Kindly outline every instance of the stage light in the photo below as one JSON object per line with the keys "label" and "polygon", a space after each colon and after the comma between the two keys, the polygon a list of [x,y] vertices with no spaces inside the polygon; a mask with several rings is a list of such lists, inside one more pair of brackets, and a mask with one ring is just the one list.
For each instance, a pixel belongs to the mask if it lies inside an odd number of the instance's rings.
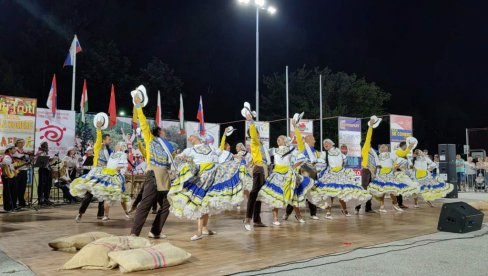
{"label": "stage light", "polygon": [[276,12],[276,8],[272,6],[269,6],[267,10],[269,14],[274,15]]}
{"label": "stage light", "polygon": [[265,1],[263,0],[255,0],[255,4],[260,7],[262,7],[260,8],[264,7],[265,3]]}
{"label": "stage light", "polygon": [[125,112],[124,111],[120,111],[119,114],[119,116],[125,116]]}
{"label": "stage light", "polygon": [[250,0],[239,0],[237,1],[241,4],[249,4]]}

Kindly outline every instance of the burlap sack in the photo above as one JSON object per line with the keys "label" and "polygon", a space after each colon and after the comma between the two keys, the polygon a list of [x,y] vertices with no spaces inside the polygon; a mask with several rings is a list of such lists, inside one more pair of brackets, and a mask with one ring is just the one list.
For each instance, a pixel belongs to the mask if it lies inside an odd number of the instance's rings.
{"label": "burlap sack", "polygon": [[63,266],[63,269],[74,269],[78,268],[89,269],[99,269],[103,270],[115,268],[118,264],[112,261],[108,256],[109,252],[149,247],[151,244],[146,238],[126,236],[115,237],[110,237],[99,239],[90,243],[84,247]]}
{"label": "burlap sack", "polygon": [[113,236],[104,232],[87,232],[89,233],[78,234],[76,235],[63,237],[55,239],[49,242],[49,246],[55,250],[73,252],[82,248],[86,245],[98,239]]}
{"label": "burlap sack", "polygon": [[121,272],[130,272],[155,269],[178,265],[183,263],[191,257],[191,254],[180,248],[176,247],[169,243],[162,243],[151,247],[125,251],[111,252],[109,254],[111,261],[118,264]]}

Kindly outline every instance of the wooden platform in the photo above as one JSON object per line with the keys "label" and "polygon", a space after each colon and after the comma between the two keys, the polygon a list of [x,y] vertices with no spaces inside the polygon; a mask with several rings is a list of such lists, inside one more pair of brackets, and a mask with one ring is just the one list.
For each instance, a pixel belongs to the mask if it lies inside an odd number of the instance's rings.
{"label": "wooden platform", "polygon": [[[191,262],[178,266],[154,271],[140,272],[136,274],[171,273],[170,275],[221,275],[263,268],[281,263],[297,261],[325,254],[350,250],[354,248],[383,243],[436,232],[440,203],[436,203],[436,208],[430,208],[422,204],[420,209],[409,209],[402,213],[397,213],[390,209],[387,214],[367,214],[353,215],[348,218],[342,216],[337,208],[333,210],[334,220],[325,220],[323,210],[319,211],[320,221],[309,220],[304,224],[299,224],[292,216],[279,227],[258,228],[251,232],[245,232],[242,222],[245,209],[243,209],[211,217],[210,228],[218,234],[193,243],[189,240],[196,228],[196,222],[177,219],[171,215],[163,230],[171,243],[185,249],[192,254]],[[112,234],[123,235],[129,234],[132,221],[124,219],[120,207],[111,207],[111,221],[104,223],[95,219],[96,211],[96,204],[92,204],[80,224],[74,221],[78,206],[63,206],[35,211],[26,211],[15,214],[0,214],[0,248],[13,258],[27,265],[38,275],[117,275],[121,273],[117,270],[107,271],[87,271],[83,270],[63,271],[58,270],[73,254],[53,251],[46,245],[50,240],[62,236],[92,231],[104,231]],[[263,221],[270,226],[271,213],[266,210],[263,215]],[[154,215],[150,215],[142,234],[146,236]],[[307,216],[309,210],[302,210]]]}

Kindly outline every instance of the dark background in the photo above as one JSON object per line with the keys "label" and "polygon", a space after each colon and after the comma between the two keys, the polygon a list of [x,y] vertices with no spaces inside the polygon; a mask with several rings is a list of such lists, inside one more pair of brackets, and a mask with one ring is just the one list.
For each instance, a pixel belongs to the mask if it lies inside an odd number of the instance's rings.
{"label": "dark background", "polygon": [[[479,1],[377,1],[269,0],[279,10],[274,17],[263,13],[260,19],[260,75],[269,75],[275,72],[283,72],[287,64],[292,71],[305,64],[309,67],[328,67],[333,70],[357,74],[376,84],[392,95],[386,110],[393,114],[410,115],[414,117],[414,133],[424,147],[436,152],[438,143],[453,143],[461,145],[465,143],[465,128],[488,126],[488,97],[486,89],[488,85],[488,23],[485,6]],[[169,65],[184,83],[182,90],[185,96],[186,120],[195,120],[199,94],[203,96],[206,122],[220,122],[240,119],[240,109],[245,99],[254,105],[255,81],[255,10],[251,7],[242,7],[235,0],[194,1],[16,1],[0,0],[0,61],[3,61],[5,79],[10,69],[15,82],[23,86],[23,90],[0,86],[1,94],[35,97],[39,98],[39,106],[43,107],[47,97],[53,72],[58,74],[59,108],[70,109],[71,68],[63,69],[62,65],[74,33],[78,35],[82,48],[88,50],[96,40],[114,40],[122,55],[128,57],[134,70],[145,66],[153,57],[157,57]],[[106,111],[108,107],[110,87],[91,87],[89,81],[90,111]],[[131,105],[128,88],[117,89],[117,107],[130,113]],[[164,107],[163,118],[177,119],[178,104]],[[488,135],[478,134],[471,139],[474,147],[487,146]],[[76,107],[79,107],[82,80],[78,77]],[[155,91],[150,91],[150,109],[156,104]],[[78,55],[78,60],[84,60],[83,52]],[[261,93],[266,93],[265,87],[261,84]]]}

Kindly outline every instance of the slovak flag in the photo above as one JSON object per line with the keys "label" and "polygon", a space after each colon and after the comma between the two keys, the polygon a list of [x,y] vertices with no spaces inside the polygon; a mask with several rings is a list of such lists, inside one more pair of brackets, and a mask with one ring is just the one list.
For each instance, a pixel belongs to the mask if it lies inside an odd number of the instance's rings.
{"label": "slovak flag", "polygon": [[55,117],[57,108],[57,96],[56,79],[56,75],[54,74],[52,81],[51,87],[49,93],[48,99],[46,105],[52,111],[53,117]]}
{"label": "slovak flag", "polygon": [[199,130],[201,136],[205,135],[205,131],[204,116],[203,105],[202,101],[202,97],[200,95],[200,100],[198,109],[197,118],[199,122]]}
{"label": "slovak flag", "polygon": [[63,67],[68,66],[73,66],[74,61],[75,59],[75,55],[80,52],[82,51],[81,47],[76,35],[75,35],[70,47],[70,48],[65,61]]}

